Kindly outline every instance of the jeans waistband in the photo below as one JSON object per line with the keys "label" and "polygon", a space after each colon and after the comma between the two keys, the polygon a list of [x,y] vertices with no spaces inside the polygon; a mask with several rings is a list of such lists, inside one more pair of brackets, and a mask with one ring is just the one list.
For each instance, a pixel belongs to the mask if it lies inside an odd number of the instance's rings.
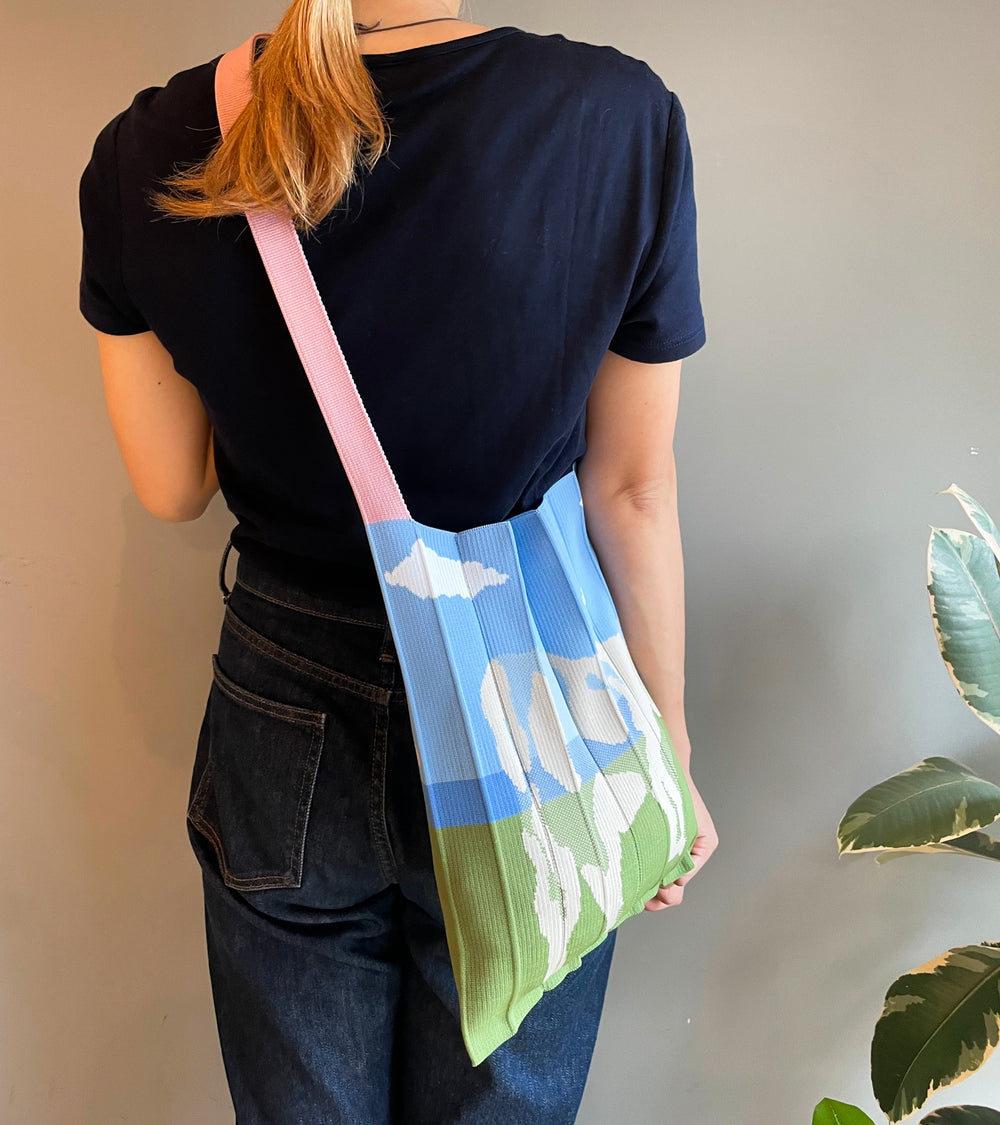
{"label": "jeans waistband", "polygon": [[[384,603],[380,598],[376,601],[350,590],[332,587],[308,587],[298,582],[291,582],[256,560],[240,553],[237,547],[236,581],[257,593],[308,614],[382,627],[386,625],[388,619]],[[231,535],[225,546],[220,563],[218,578],[224,603],[228,603],[232,591],[226,582],[226,570],[229,555],[234,546]]]}

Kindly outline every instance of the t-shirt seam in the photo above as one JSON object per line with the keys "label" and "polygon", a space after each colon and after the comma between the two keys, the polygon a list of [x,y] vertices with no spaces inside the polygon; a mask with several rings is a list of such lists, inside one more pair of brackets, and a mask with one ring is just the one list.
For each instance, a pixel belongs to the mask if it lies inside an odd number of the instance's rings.
{"label": "t-shirt seam", "polygon": [[[703,321],[697,328],[680,336],[668,336],[661,335],[649,336],[635,342],[642,344],[662,346],[669,346],[683,343],[690,339],[699,335],[706,329]],[[634,330],[635,326],[624,325],[614,335],[627,337],[630,331]]]}
{"label": "t-shirt seam", "polygon": [[116,310],[123,321],[133,327],[140,323],[145,326],[141,331],[148,329],[148,325],[129,293],[125,280],[124,267],[124,213],[120,179],[118,148],[118,136],[125,113],[123,112],[115,123],[112,140],[112,148],[113,168],[117,209],[116,216],[117,252],[116,269],[121,296],[133,307],[135,315],[120,310]]}
{"label": "t-shirt seam", "polygon": [[[656,242],[662,219],[662,215],[658,214],[657,221],[654,225],[647,245],[637,266],[634,277],[637,278],[642,277]],[[676,99],[676,94],[669,90],[670,98],[664,144],[664,166],[661,170],[662,175],[659,184],[661,199],[666,175],[665,162],[670,143],[670,137]],[[654,71],[645,64],[652,74],[657,77]]]}
{"label": "t-shirt seam", "polygon": [[[362,53],[362,58],[367,62],[372,59],[377,60],[372,64],[376,67],[403,65],[425,58],[434,57],[459,49],[481,46],[506,37],[523,29],[512,26],[503,28],[505,35],[493,35],[488,38],[484,38],[475,43],[468,43],[464,41],[477,36],[463,36],[456,39],[421,45],[428,48],[433,47],[440,49],[433,51],[427,51],[419,57],[403,58],[391,58],[395,54],[402,54],[411,49],[403,49],[398,52],[373,52],[366,54]],[[418,47],[411,50],[422,49]]]}
{"label": "t-shirt seam", "polygon": [[115,219],[116,241],[116,269],[119,285],[122,295],[128,297],[125,285],[123,261],[124,255],[123,208],[120,181],[118,151],[118,136],[124,113],[116,121],[112,138],[112,154],[115,189],[116,211]]}

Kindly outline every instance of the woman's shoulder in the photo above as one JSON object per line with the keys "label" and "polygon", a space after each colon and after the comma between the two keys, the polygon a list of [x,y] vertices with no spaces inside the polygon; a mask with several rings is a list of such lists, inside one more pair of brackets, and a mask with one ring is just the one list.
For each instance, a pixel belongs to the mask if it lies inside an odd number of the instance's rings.
{"label": "woman's shoulder", "polygon": [[144,156],[155,160],[161,152],[170,160],[197,160],[217,142],[219,135],[214,93],[214,77],[220,54],[208,61],[178,71],[168,77],[163,84],[150,85],[136,92],[129,103],[115,114],[100,130],[94,143],[94,157],[111,157],[113,150],[119,160],[137,159]]}
{"label": "woman's shoulder", "polygon": [[536,66],[545,67],[589,84],[603,95],[617,95],[627,100],[671,99],[672,93],[663,78],[644,60],[610,44],[601,44],[571,38],[561,33],[540,33],[521,30],[521,56]]}
{"label": "woman's shoulder", "polygon": [[[554,88],[566,97],[585,100],[628,116],[663,107],[668,111],[674,95],[648,63],[613,46],[574,39],[560,33],[541,33],[518,29],[517,50],[496,53],[494,60],[506,59],[510,67],[538,87]],[[125,160],[146,158],[156,164],[162,159],[195,161],[207,154],[218,140],[219,130],[215,101],[214,79],[221,52],[208,60],[174,72],[161,84],[148,85],[135,93],[130,102],[101,128],[94,145],[94,156],[109,154],[114,147]],[[505,87],[509,83],[497,75]]]}

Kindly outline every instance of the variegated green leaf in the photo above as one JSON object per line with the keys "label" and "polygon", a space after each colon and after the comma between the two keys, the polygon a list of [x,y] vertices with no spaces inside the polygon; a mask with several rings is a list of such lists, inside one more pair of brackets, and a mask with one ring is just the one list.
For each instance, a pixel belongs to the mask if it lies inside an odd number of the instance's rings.
{"label": "variegated green leaf", "polygon": [[1000,862],[1000,841],[984,832],[974,831],[962,836],[943,843],[939,845],[944,850],[954,850],[964,854],[976,856]]}
{"label": "variegated green leaf", "polygon": [[954,495],[958,500],[966,514],[991,549],[996,558],[1000,562],[1000,533],[991,517],[979,503],[954,483],[943,493]]}
{"label": "variegated green leaf", "polygon": [[880,864],[917,853],[928,852],[935,852],[976,856],[1000,862],[1000,841],[986,833],[981,831],[973,831],[944,842],[937,842],[905,849],[880,851],[875,857],[875,863]]}
{"label": "variegated green leaf", "polygon": [[963,699],[978,717],[995,731],[1000,733],[1000,577],[997,560],[984,540],[974,535],[952,529],[932,528],[928,549],[928,589],[935,632],[948,672]]}
{"label": "variegated green leaf", "polygon": [[868,851],[887,848],[913,848],[962,836],[972,829],[984,827],[1000,817],[1000,787],[980,778],[965,766],[946,757],[933,756],[873,786],[851,804],[837,829],[839,853]]}
{"label": "variegated green leaf", "polygon": [[870,1117],[855,1106],[828,1098],[824,1098],[815,1108],[812,1125],[874,1125]]}
{"label": "variegated green leaf", "polygon": [[1000,1125],[1000,1111],[986,1107],[970,1105],[946,1107],[934,1111],[921,1119],[920,1125]]}
{"label": "variegated green leaf", "polygon": [[923,1105],[933,1092],[961,1081],[979,1068],[996,1046],[1000,1032],[1000,942],[984,942],[952,949],[900,977],[889,987],[871,1045],[871,1076],[875,1098],[891,1122],[899,1121]]}

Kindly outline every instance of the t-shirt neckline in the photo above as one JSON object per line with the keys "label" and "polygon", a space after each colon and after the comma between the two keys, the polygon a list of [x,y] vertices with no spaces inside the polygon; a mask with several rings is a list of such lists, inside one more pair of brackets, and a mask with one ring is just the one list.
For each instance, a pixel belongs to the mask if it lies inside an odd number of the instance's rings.
{"label": "t-shirt neckline", "polygon": [[503,26],[488,29],[485,31],[451,40],[442,41],[390,52],[362,53],[361,57],[366,65],[375,66],[392,65],[470,47],[520,31],[522,29],[512,26]]}

